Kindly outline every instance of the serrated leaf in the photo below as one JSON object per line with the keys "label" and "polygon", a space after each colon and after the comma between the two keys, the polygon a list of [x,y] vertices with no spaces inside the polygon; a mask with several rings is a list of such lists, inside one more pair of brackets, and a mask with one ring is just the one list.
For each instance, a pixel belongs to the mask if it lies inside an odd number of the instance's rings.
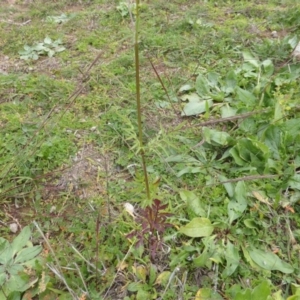
{"label": "serrated leaf", "polygon": [[261,250],[257,249],[251,249],[250,251],[249,249],[249,254],[252,259],[258,266],[262,268],[270,271],[275,270],[281,271],[283,273],[288,274],[293,273],[294,269],[291,265],[283,261],[275,254],[274,253]]}
{"label": "serrated leaf", "polygon": [[190,237],[203,237],[210,236],[212,233],[214,229],[214,228],[209,219],[205,218],[194,218],[186,225],[180,228],[180,232]]}

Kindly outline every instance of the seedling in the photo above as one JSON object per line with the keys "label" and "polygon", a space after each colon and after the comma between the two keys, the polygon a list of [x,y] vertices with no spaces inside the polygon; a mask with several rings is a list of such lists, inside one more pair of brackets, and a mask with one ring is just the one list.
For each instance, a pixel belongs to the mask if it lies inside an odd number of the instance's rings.
{"label": "seedling", "polygon": [[30,46],[26,45],[24,46],[24,50],[19,51],[20,57],[21,59],[26,60],[37,60],[41,56],[47,55],[49,57],[53,57],[56,53],[64,51],[66,48],[62,46],[62,41],[59,39],[55,41],[52,41],[52,39],[48,37],[46,37],[43,42],[35,44],[36,45]]}

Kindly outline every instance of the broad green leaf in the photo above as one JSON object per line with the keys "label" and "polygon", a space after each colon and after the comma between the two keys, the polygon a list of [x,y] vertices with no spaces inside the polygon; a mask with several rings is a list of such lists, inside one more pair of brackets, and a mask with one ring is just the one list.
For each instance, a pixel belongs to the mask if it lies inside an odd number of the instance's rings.
{"label": "broad green leaf", "polygon": [[149,274],[149,283],[150,285],[154,284],[157,274],[157,269],[156,265],[152,264],[150,265]]}
{"label": "broad green leaf", "polygon": [[298,295],[295,295],[291,296],[285,299],[288,300],[300,300],[300,296]]}
{"label": "broad green leaf", "polygon": [[197,159],[191,156],[187,155],[174,155],[167,157],[165,160],[165,162],[175,162],[180,163],[178,162],[189,163],[197,163],[198,165],[199,161]]}
{"label": "broad green leaf", "polygon": [[281,131],[279,127],[274,125],[270,125],[264,133],[264,143],[268,146],[271,151],[275,160],[280,158],[279,148],[280,150],[281,142]]}
{"label": "broad green leaf", "polygon": [[6,274],[3,270],[1,273],[0,271],[0,286],[3,286],[6,280]]}
{"label": "broad green leaf", "polygon": [[23,248],[27,243],[29,240],[31,235],[31,231],[29,226],[26,226],[26,228],[25,226],[16,238],[15,237],[12,243],[13,255]]}
{"label": "broad green leaf", "polygon": [[[223,184],[226,190],[229,197],[233,197],[234,193],[234,185],[230,182],[226,183]],[[226,181],[229,179],[223,175],[219,175],[219,181],[222,182]]]}
{"label": "broad green leaf", "polygon": [[203,217],[207,214],[204,209],[198,196],[194,194],[194,192],[186,190],[182,190],[184,191],[180,191],[180,196],[183,201],[185,201],[189,209],[192,211],[197,215]]}
{"label": "broad green leaf", "polygon": [[268,298],[271,294],[271,289],[270,289],[268,281],[264,281],[259,284],[259,285],[254,288],[251,294],[252,298],[252,299],[259,300],[267,300]]}
{"label": "broad green leaf", "polygon": [[228,211],[229,221],[230,224],[235,220],[241,216],[247,207],[247,203],[238,202],[234,200],[233,200],[229,202],[227,207]]}
{"label": "broad green leaf", "polygon": [[188,116],[197,115],[206,112],[207,107],[209,107],[209,108],[213,105],[213,101],[211,100],[202,100],[204,101],[194,102],[190,102],[185,105],[181,114],[183,116]]}
{"label": "broad green leaf", "polygon": [[11,265],[7,268],[7,271],[12,275],[17,275],[24,270],[24,267],[22,265],[18,264],[15,264],[15,263]]}
{"label": "broad green leaf", "polygon": [[244,223],[247,228],[254,229],[258,229],[257,223],[256,220],[252,219],[246,219],[245,218]]}
{"label": "broad green leaf", "polygon": [[241,248],[243,252],[244,257],[247,262],[248,264],[249,262],[249,264],[253,270],[259,272],[260,270],[260,269],[254,262],[251,258],[248,251],[246,247],[241,246]]}
{"label": "broad green leaf", "polygon": [[251,249],[250,251],[249,249],[249,254],[253,261],[259,266],[264,269],[269,270],[277,270],[287,274],[293,273],[294,269],[291,265],[283,261],[275,254],[274,253],[261,250],[257,249]]}
{"label": "broad green leaf", "polygon": [[152,297],[153,295],[154,294],[150,295],[148,291],[146,291],[147,287],[147,286],[142,287],[144,288],[139,289],[136,296],[136,300],[140,300],[151,299],[151,295]]}
{"label": "broad green leaf", "polygon": [[288,40],[288,43],[291,47],[291,49],[294,49],[298,43],[298,39],[296,35],[294,36]]}
{"label": "broad green leaf", "polygon": [[239,292],[236,294],[234,300],[253,300],[251,295],[251,291],[250,289],[246,289],[246,290]]}
{"label": "broad green leaf", "polygon": [[238,249],[228,240],[226,247],[225,256],[225,258],[227,263],[225,268],[222,274],[223,278],[226,278],[232,275],[235,271],[238,266],[239,266],[240,262],[240,258]]}
{"label": "broad green leaf", "polygon": [[181,87],[180,87],[179,91],[180,93],[185,92],[191,91],[192,90],[192,86],[190,84],[186,84],[184,85]]}
{"label": "broad green leaf", "polygon": [[38,245],[39,246],[28,247],[23,249],[17,253],[17,255],[15,259],[15,263],[23,263],[29,261],[35,257],[42,251],[42,247]]}
{"label": "broad green leaf", "polygon": [[171,275],[171,272],[169,271],[164,271],[158,275],[155,282],[155,285],[160,285],[165,286],[168,282]]}
{"label": "broad green leaf", "polygon": [[132,282],[127,286],[127,290],[131,292],[136,292],[143,287],[143,284],[139,282]]}
{"label": "broad green leaf", "polygon": [[231,117],[236,115],[236,111],[238,110],[232,108],[228,105],[224,106],[221,109],[221,117],[224,118]]}
{"label": "broad green leaf", "polygon": [[219,80],[219,76],[218,74],[214,72],[211,72],[207,74],[208,83],[210,87],[217,88],[218,86]]}
{"label": "broad green leaf", "polygon": [[197,291],[197,292],[194,300],[222,300],[223,298],[218,293],[214,291],[210,288],[202,288]]}
{"label": "broad green leaf", "polygon": [[197,77],[195,85],[197,93],[202,97],[208,96],[210,92],[209,86],[207,78],[201,74]]}
{"label": "broad green leaf", "polygon": [[[285,300],[282,295],[282,291],[280,290],[272,294],[272,296],[271,300]],[[289,298],[286,299],[289,300]],[[298,300],[300,300],[299,298]]]}
{"label": "broad green leaf", "polygon": [[225,91],[225,93],[230,94],[228,93],[233,93],[237,85],[237,77],[234,71],[232,70],[228,72],[225,79],[225,84],[222,88],[223,91]]}
{"label": "broad green leaf", "polygon": [[273,121],[278,123],[279,124],[283,122],[283,117],[284,115],[282,106],[280,102],[278,101],[276,101],[274,113],[274,117]]}
{"label": "broad green leaf", "polygon": [[180,97],[181,100],[183,101],[196,102],[200,102],[201,100],[200,96],[196,93],[192,93],[188,94],[185,94]]}
{"label": "broad green leaf", "polygon": [[292,283],[291,286],[292,291],[293,295],[297,295],[300,296],[300,285],[295,283]]}
{"label": "broad green leaf", "polygon": [[10,291],[14,291],[23,292],[30,288],[33,283],[37,281],[37,279],[36,278],[33,282],[29,282],[29,278],[26,278],[26,279],[18,275],[14,275],[13,277],[12,275],[6,283],[6,288]]}
{"label": "broad green leaf", "polygon": [[229,142],[231,138],[229,134],[226,132],[220,131],[214,130],[216,129],[211,129],[207,127],[204,127],[203,129],[203,133],[205,141],[210,144],[215,145],[221,145],[223,146],[228,145]]}
{"label": "broad green leaf", "polygon": [[273,62],[269,59],[268,59],[264,61],[263,60],[262,65],[264,69],[264,73],[263,75],[267,77],[268,80],[269,78],[269,77],[273,75],[275,67],[274,69],[274,67]]}
{"label": "broad green leaf", "polygon": [[234,192],[235,200],[236,198],[238,202],[247,203],[246,199],[245,201],[246,193],[246,189],[244,181],[239,181],[236,186],[235,189],[235,194]]}
{"label": "broad green leaf", "polygon": [[232,148],[229,152],[234,158],[237,164],[242,165],[247,165],[244,163],[239,163],[243,160],[252,166],[257,168],[258,173],[262,173],[265,168],[265,165],[269,156],[269,148],[264,144],[260,142],[253,140],[244,138],[239,140],[236,146]]}
{"label": "broad green leaf", "polygon": [[205,218],[194,218],[186,225],[180,228],[180,232],[190,237],[201,237],[210,236],[212,233],[214,229],[214,228],[209,219]]}
{"label": "broad green leaf", "polygon": [[13,258],[13,251],[11,246],[12,245],[8,243],[7,247],[1,251],[0,256],[0,263],[6,265],[6,264],[10,264]]}
{"label": "broad green leaf", "polygon": [[300,190],[300,174],[296,174],[291,178],[290,178],[288,182],[288,186],[292,189],[295,189]]}
{"label": "broad green leaf", "polygon": [[252,106],[256,105],[257,100],[255,96],[255,95],[248,91],[238,87],[237,89],[236,87],[237,98],[247,106]]}
{"label": "broad green leaf", "polygon": [[246,62],[250,64],[256,68],[259,68],[260,66],[260,62],[249,52],[246,51],[242,52],[242,54],[245,62]]}
{"label": "broad green leaf", "polygon": [[47,44],[51,44],[52,43],[52,39],[50,37],[46,37],[44,40],[44,43]]}
{"label": "broad green leaf", "polygon": [[179,171],[176,175],[178,177],[180,177],[185,174],[192,174],[201,173],[205,173],[205,170],[204,172],[203,167],[198,167],[188,166]]}

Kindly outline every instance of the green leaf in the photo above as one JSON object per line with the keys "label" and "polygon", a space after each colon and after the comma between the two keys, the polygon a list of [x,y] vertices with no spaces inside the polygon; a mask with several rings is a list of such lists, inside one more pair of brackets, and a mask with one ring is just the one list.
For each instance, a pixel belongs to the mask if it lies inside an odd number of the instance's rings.
{"label": "green leaf", "polygon": [[257,249],[251,249],[250,251],[249,249],[249,254],[253,261],[259,266],[264,269],[272,271],[273,270],[277,270],[287,274],[293,273],[294,269],[291,265],[283,261],[275,254],[271,252],[264,251]]}
{"label": "green leaf", "polygon": [[228,240],[226,247],[225,258],[227,263],[225,268],[222,274],[223,278],[226,278],[232,275],[235,271],[238,266],[239,266],[240,262],[240,258],[238,249]]}
{"label": "green leaf", "polygon": [[275,67],[274,69],[274,67],[273,62],[269,59],[268,59],[264,61],[263,60],[262,65],[264,69],[264,74],[263,74],[268,80],[269,78],[269,77],[273,75]]}
{"label": "green leaf", "polygon": [[180,196],[183,201],[185,201],[189,209],[195,213],[197,215],[202,217],[206,215],[206,213],[204,209],[198,196],[193,193],[192,191],[184,190],[182,191],[180,191]]}
{"label": "green leaf", "polygon": [[204,127],[203,129],[203,133],[205,141],[210,144],[215,145],[219,145],[224,146],[228,145],[229,142],[231,138],[229,134],[226,132],[220,131],[214,130],[216,129],[211,129],[207,127]]}
{"label": "green leaf", "polygon": [[244,51],[243,53],[242,51],[243,58],[245,62],[250,64],[256,68],[259,68],[260,67],[260,63],[250,52],[246,51]]}
{"label": "green leaf", "polygon": [[237,85],[237,77],[234,71],[232,70],[228,72],[225,79],[225,84],[222,88],[223,91],[228,94],[231,93],[233,93]]}
{"label": "green leaf", "polygon": [[246,219],[245,218],[244,223],[247,228],[254,229],[258,229],[257,222],[253,219]]}
{"label": "green leaf", "polygon": [[31,231],[29,226],[26,226],[26,228],[25,226],[16,238],[15,237],[11,245],[12,247],[13,255],[14,255],[26,245],[29,240],[31,236]]}
{"label": "green leaf", "polygon": [[200,102],[201,100],[200,96],[196,93],[192,93],[188,94],[185,94],[180,97],[181,100],[183,101],[196,102]]}
{"label": "green leaf", "polygon": [[[234,195],[234,187],[233,183],[229,182],[227,183],[223,183],[224,186],[229,197],[233,197]],[[222,182],[228,181],[228,178],[227,177],[223,175],[219,175],[219,181]]]}
{"label": "green leaf", "polygon": [[279,127],[274,125],[270,125],[264,133],[264,142],[268,147],[273,155],[274,159],[280,159],[280,155],[279,151],[281,144],[281,138],[282,134],[280,129]]}
{"label": "green leaf", "polygon": [[29,261],[35,257],[42,251],[42,247],[38,245],[39,246],[28,247],[23,249],[17,253],[17,255],[15,259],[15,263],[23,263]]}
{"label": "green leaf", "polygon": [[231,117],[236,115],[237,110],[232,108],[227,104],[226,106],[221,107],[221,116],[222,118],[226,118]]}
{"label": "green leaf", "polygon": [[197,115],[206,112],[207,107],[209,107],[209,108],[213,105],[213,101],[211,100],[202,100],[204,101],[194,102],[190,102],[185,105],[181,114],[181,116],[188,116]]}
{"label": "green leaf", "polygon": [[222,300],[223,298],[218,293],[214,291],[210,288],[202,288],[198,290],[195,297],[195,300]]}
{"label": "green leaf", "polygon": [[44,40],[45,45],[46,44],[50,44],[48,45],[52,44],[52,39],[50,37],[46,37]]}
{"label": "green leaf", "polygon": [[139,289],[137,294],[136,296],[136,300],[140,300],[151,299],[151,296],[154,296],[152,295],[150,295],[148,291],[145,290],[145,288],[143,289]]}
{"label": "green leaf", "polygon": [[197,93],[202,97],[208,96],[210,92],[208,81],[206,77],[205,77],[201,74],[199,74],[196,80],[195,86],[196,88]]}
{"label": "green leaf", "polygon": [[143,284],[138,282],[132,282],[127,286],[127,290],[131,292],[136,292],[143,287]]}
{"label": "green leaf", "polygon": [[296,174],[291,178],[290,178],[288,182],[288,186],[292,189],[295,189],[300,190],[300,174]]}
{"label": "green leaf", "polygon": [[201,237],[210,236],[212,233],[214,229],[214,228],[209,219],[205,218],[194,218],[186,225],[180,228],[180,232],[190,237]]}
{"label": "green leaf", "polygon": [[203,167],[198,167],[188,166],[179,171],[176,175],[178,177],[180,177],[185,174],[191,174],[202,173],[206,173],[203,171]]}
{"label": "green leaf", "polygon": [[237,98],[247,106],[251,106],[251,107],[256,105],[257,100],[255,96],[255,95],[248,91],[238,87],[237,89],[236,87]]}
{"label": "green leaf", "polygon": [[252,299],[259,300],[267,300],[269,295],[271,295],[271,289],[270,289],[268,281],[264,281],[259,284],[259,285],[254,288],[251,294],[252,298]]}
{"label": "green leaf", "polygon": [[18,275],[14,275],[13,277],[12,275],[6,283],[6,285],[5,285],[8,290],[13,292],[14,291],[23,292],[30,288],[32,283],[31,282],[27,282],[29,281],[26,275],[26,278],[22,278],[22,277]]}
{"label": "green leaf", "polygon": [[238,202],[234,200],[233,200],[229,202],[227,207],[228,211],[229,221],[230,224],[235,220],[241,216],[247,207],[247,203]]}

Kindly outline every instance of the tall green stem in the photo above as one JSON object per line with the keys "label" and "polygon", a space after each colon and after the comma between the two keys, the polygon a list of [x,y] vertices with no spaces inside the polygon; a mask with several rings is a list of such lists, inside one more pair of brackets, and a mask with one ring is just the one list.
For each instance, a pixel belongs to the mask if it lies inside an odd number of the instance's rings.
{"label": "tall green stem", "polygon": [[134,45],[135,55],[135,61],[136,83],[136,98],[137,108],[138,126],[139,138],[140,150],[140,154],[141,156],[144,175],[145,185],[146,187],[147,199],[150,200],[150,192],[148,176],[146,166],[145,152],[143,146],[143,142],[142,121],[141,105],[140,88],[140,77],[139,50],[139,0],[136,0],[136,11],[135,32],[135,41]]}

